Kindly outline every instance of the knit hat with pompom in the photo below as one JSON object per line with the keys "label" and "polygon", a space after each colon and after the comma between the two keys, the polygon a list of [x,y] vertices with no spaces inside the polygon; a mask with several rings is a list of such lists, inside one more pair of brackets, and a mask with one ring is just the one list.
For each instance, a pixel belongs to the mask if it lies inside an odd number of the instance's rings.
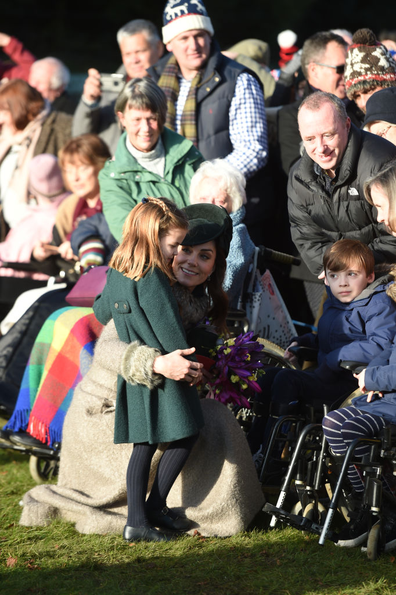
{"label": "knit hat with pompom", "polygon": [[352,39],[352,45],[349,47],[346,60],[346,67],[344,76],[348,98],[353,101],[355,94],[366,93],[374,90],[379,87],[383,88],[396,86],[396,63],[385,46],[378,42],[374,33],[369,28],[364,28],[356,31]]}
{"label": "knit hat with pompom", "polygon": [[163,13],[163,26],[162,31],[163,39],[163,43],[166,44],[180,34],[190,30],[199,29],[207,31],[211,37],[214,35],[214,29],[202,0],[168,0]]}
{"label": "knit hat with pompom", "polygon": [[297,41],[297,37],[296,33],[291,30],[284,30],[278,34],[277,39],[280,49],[279,53],[280,59],[278,63],[281,68],[288,62],[293,58],[294,54],[298,51],[298,47],[295,45]]}

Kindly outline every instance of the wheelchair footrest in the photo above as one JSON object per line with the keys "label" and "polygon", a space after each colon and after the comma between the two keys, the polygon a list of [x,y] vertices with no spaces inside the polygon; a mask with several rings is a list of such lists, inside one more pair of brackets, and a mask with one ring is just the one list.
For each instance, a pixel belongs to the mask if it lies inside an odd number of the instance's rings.
{"label": "wheelchair footrest", "polygon": [[[281,521],[299,530],[312,532],[317,535],[321,535],[323,528],[324,527],[314,522],[309,519],[299,515],[292,514],[267,502],[263,507],[263,511],[275,517]],[[336,543],[338,540],[338,536],[334,531],[329,531],[325,537]]]}

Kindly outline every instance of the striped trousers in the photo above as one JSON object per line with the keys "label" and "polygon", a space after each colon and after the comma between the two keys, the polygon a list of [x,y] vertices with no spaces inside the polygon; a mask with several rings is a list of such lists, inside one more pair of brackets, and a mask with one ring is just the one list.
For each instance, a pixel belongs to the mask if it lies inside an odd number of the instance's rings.
{"label": "striped trousers", "polygon": [[[322,423],[324,434],[334,454],[344,456],[350,444],[354,439],[361,437],[370,438],[376,437],[379,433],[386,425],[385,420],[381,417],[376,415],[361,411],[354,407],[348,407],[333,411],[325,416]],[[356,467],[352,464],[348,470],[348,477],[353,488],[357,492],[364,492],[364,484]],[[370,450],[370,445],[361,445],[356,448],[355,452],[356,458],[361,458],[368,454]]]}

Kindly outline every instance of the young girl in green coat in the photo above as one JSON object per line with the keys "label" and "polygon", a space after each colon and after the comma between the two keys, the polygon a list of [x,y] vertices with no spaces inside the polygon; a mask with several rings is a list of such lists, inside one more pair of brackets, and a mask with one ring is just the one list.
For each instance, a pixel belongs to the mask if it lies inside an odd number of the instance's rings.
{"label": "young girl in green coat", "polygon": [[[134,446],[127,472],[128,516],[123,536],[127,540],[168,541],[170,536],[154,527],[162,527],[175,530],[187,530],[190,526],[189,520],[178,517],[166,507],[167,494],[184,465],[203,425],[203,419],[198,395],[194,385],[201,377],[201,364],[190,359],[194,351],[187,343],[177,303],[170,286],[174,280],[170,265],[179,245],[184,238],[188,227],[185,215],[168,199],[147,198],[134,208],[126,220],[122,242],[112,258],[105,288],[94,304],[95,315],[104,325],[113,317],[120,340],[128,343],[132,351],[136,346],[147,345],[151,348],[139,362],[134,356],[132,365],[155,375],[151,386],[129,382],[118,376],[115,428],[115,443],[134,442]],[[151,460],[159,443],[170,442],[159,464],[156,477],[147,502],[146,497]]]}

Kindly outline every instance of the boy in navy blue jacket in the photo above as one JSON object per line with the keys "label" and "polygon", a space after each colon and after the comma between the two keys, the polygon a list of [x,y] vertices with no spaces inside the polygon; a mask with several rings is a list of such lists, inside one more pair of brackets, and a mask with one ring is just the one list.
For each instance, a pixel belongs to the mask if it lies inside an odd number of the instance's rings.
{"label": "boy in navy blue jacket", "polygon": [[318,366],[313,370],[302,371],[278,368],[269,368],[259,381],[262,392],[256,395],[256,400],[262,404],[262,415],[255,418],[248,436],[248,441],[253,454],[261,447],[270,407],[273,415],[286,413],[291,403],[326,403],[330,404],[354,391],[358,385],[351,373],[339,367],[341,361],[351,360],[364,363],[368,363],[385,349],[390,347],[396,334],[396,305],[386,294],[386,287],[391,278],[387,276],[374,281],[374,258],[370,249],[360,241],[344,239],[338,241],[326,250],[324,259],[325,280],[328,298],[325,302],[322,315],[319,321],[317,334],[311,333],[295,338],[285,353],[285,358],[292,361],[293,355],[288,351],[291,346],[298,345],[318,348]]}

